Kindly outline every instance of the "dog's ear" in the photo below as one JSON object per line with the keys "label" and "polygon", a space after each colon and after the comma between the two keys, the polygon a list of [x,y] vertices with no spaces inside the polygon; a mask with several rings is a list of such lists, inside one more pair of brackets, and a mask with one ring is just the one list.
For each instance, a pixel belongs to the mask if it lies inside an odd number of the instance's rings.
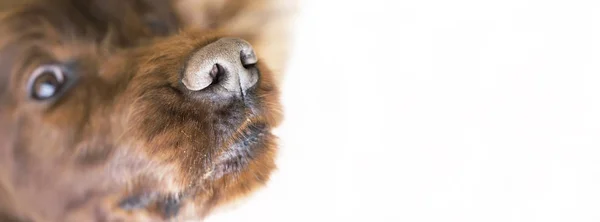
{"label": "dog's ear", "polygon": [[[292,19],[295,15],[297,0],[182,0],[173,0],[173,6],[181,22],[181,26],[187,29],[214,30],[227,35],[243,38],[251,43],[261,60],[265,61],[275,73],[281,73],[285,67],[285,62],[287,58],[289,46],[289,34]],[[280,75],[275,75],[275,82],[281,81]]]}

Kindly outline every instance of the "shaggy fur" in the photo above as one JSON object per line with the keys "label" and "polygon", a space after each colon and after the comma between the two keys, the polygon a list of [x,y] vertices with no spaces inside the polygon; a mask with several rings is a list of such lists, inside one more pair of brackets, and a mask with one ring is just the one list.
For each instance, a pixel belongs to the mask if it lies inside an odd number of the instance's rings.
{"label": "shaggy fur", "polygon": [[[244,1],[210,0],[201,4],[188,0],[29,0],[16,3],[4,2],[0,16],[0,139],[0,221],[153,221],[201,219],[217,206],[242,197],[265,183],[273,169],[276,150],[275,137],[269,132],[281,119],[277,87],[278,77],[266,65],[283,68],[285,53],[284,28],[276,35],[274,23],[266,22],[262,25],[252,21],[276,20],[280,15],[268,0]],[[181,83],[181,76],[187,60],[193,52],[224,36],[241,36],[253,44],[259,58],[260,82],[246,97],[215,100],[201,91],[189,91]],[[55,97],[42,101],[32,100],[27,84],[34,69],[45,64],[59,64],[67,68],[66,83]],[[282,41],[266,43],[278,38]]]}

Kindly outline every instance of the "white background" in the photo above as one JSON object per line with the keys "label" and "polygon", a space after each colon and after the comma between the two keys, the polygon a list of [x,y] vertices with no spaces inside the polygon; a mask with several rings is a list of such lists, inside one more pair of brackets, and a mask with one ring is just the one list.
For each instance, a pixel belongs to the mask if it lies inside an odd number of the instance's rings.
{"label": "white background", "polygon": [[376,0],[303,0],[296,26],[294,51],[283,88],[286,120],[278,132],[281,138],[279,168],[269,185],[239,207],[209,218],[211,222],[234,221],[455,221],[498,222],[515,221],[532,222],[567,221],[571,222],[600,221],[600,2],[577,0],[452,0],[412,0],[408,1]]}

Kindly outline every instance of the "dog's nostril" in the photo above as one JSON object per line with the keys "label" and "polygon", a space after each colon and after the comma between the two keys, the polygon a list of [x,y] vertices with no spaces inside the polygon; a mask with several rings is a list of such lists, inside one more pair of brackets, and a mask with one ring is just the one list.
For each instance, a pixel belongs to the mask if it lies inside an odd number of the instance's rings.
{"label": "dog's nostril", "polygon": [[219,72],[219,69],[218,64],[214,64],[209,74],[210,74],[210,76],[214,79],[216,79]]}
{"label": "dog's nostril", "polygon": [[246,66],[255,65],[258,61],[258,60],[252,48],[244,48],[246,49],[242,49],[240,53],[240,58],[243,65]]}
{"label": "dog's nostril", "polygon": [[215,84],[220,82],[222,79],[224,75],[224,69],[218,64],[214,64],[209,74],[212,80],[212,83],[210,84]]}
{"label": "dog's nostril", "polygon": [[251,45],[247,42],[243,40],[235,38],[223,38],[205,46],[194,53],[188,61],[184,74],[181,80],[186,88],[193,91],[198,91],[217,84],[221,87],[205,92],[212,93],[225,96],[238,95],[245,95],[248,90],[258,83],[259,75],[258,69],[252,66],[257,64],[258,60]]}

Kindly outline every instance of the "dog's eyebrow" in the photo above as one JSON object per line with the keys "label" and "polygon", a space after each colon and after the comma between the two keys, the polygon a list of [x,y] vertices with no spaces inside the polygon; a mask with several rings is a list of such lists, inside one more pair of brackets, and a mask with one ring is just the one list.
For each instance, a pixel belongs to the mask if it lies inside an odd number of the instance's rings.
{"label": "dog's eyebrow", "polygon": [[28,68],[39,63],[48,63],[53,61],[52,57],[41,47],[35,44],[29,44],[23,45],[17,42],[0,47],[0,97],[8,92],[6,91],[10,89],[10,84],[18,83],[23,81],[23,78],[29,77],[28,73],[24,73]]}

